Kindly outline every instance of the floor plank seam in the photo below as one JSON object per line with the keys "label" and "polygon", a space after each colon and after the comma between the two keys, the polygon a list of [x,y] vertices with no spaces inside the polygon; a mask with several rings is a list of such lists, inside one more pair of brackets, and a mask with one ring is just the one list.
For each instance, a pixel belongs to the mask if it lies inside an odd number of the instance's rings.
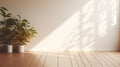
{"label": "floor plank seam", "polygon": [[80,59],[82,62],[84,66],[85,67],[87,67],[80,54],[77,52],[77,54],[78,54]]}
{"label": "floor plank seam", "polygon": [[36,53],[33,57],[32,61],[26,66],[29,67],[30,67],[33,61],[33,59],[34,61],[37,56]]}
{"label": "floor plank seam", "polygon": [[48,52],[46,52],[46,54],[44,62],[42,66],[43,67],[45,67],[46,59],[47,61]]}
{"label": "floor plank seam", "polygon": [[73,67],[72,58],[70,57],[70,53],[68,52],[69,53],[69,57],[71,65]]}
{"label": "floor plank seam", "polygon": [[110,54],[109,57],[117,63],[117,65],[118,63],[120,67],[120,63],[114,59],[113,58],[113,56],[112,58]]}
{"label": "floor plank seam", "polygon": [[107,56],[103,53],[102,53],[105,58],[106,56],[106,60],[107,60],[113,65],[116,67],[117,67],[113,62],[113,60],[110,60],[112,59],[108,57],[110,56]]}
{"label": "floor plank seam", "polygon": [[57,54],[57,67],[59,67],[59,51]]}
{"label": "floor plank seam", "polygon": [[93,53],[91,53],[92,55],[101,66],[103,67],[103,66]]}
{"label": "floor plank seam", "polygon": [[87,61],[90,65],[90,67],[92,67],[92,65],[89,61],[85,54],[83,53],[85,52],[82,52],[85,57]]}
{"label": "floor plank seam", "polygon": [[105,62],[104,58],[99,55],[95,52],[96,55],[102,59],[105,64],[109,67],[110,67],[106,61]]}
{"label": "floor plank seam", "polygon": [[[116,64],[117,62],[120,66],[120,63],[116,61]],[[117,55],[114,54],[110,54],[115,56]],[[115,58],[110,57],[113,59]],[[116,58],[119,59],[120,61],[120,58]]]}
{"label": "floor plank seam", "polygon": [[78,62],[77,59],[77,58],[74,52],[72,53],[74,53],[74,57],[76,61],[78,67],[80,67]]}
{"label": "floor plank seam", "polygon": [[35,67],[37,67],[43,54],[43,52],[41,52],[41,55],[39,57],[38,62],[37,62]]}

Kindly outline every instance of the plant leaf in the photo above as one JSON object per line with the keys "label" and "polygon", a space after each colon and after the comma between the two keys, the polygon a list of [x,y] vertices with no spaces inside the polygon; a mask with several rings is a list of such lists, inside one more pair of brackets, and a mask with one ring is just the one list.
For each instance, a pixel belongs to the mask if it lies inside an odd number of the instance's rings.
{"label": "plant leaf", "polygon": [[20,20],[21,20],[21,16],[19,15],[17,15]]}
{"label": "plant leaf", "polygon": [[9,11],[4,7],[2,7],[0,8],[6,11]]}
{"label": "plant leaf", "polygon": [[2,15],[4,17],[3,13],[0,13],[0,15]]}
{"label": "plant leaf", "polygon": [[2,16],[5,17],[6,17],[6,14],[4,10],[0,9],[1,13],[2,11]]}
{"label": "plant leaf", "polygon": [[22,22],[28,22],[28,20],[27,19],[23,19]]}
{"label": "plant leaf", "polygon": [[11,13],[9,13],[8,12],[7,17],[9,17],[13,14]]}

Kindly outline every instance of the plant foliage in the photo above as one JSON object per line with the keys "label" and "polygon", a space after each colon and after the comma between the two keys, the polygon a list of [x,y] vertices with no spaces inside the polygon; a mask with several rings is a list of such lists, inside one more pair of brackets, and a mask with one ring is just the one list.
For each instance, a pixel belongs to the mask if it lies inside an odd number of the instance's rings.
{"label": "plant foliage", "polygon": [[33,28],[35,27],[31,27],[29,21],[26,19],[21,19],[21,17],[22,16],[18,15],[18,18],[14,18],[12,17],[12,13],[8,13],[8,10],[4,7],[0,7],[0,14],[3,18],[4,19],[0,21],[0,27],[1,25],[0,30],[0,44],[5,44],[20,45],[24,45],[28,43],[32,37],[34,37],[37,33],[35,29]]}

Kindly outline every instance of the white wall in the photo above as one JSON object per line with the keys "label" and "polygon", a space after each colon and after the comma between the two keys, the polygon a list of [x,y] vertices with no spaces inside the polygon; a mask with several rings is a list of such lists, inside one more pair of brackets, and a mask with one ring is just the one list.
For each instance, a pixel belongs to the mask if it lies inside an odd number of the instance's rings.
{"label": "white wall", "polygon": [[41,50],[111,50],[118,50],[118,49],[119,25],[118,14],[119,0],[0,0],[0,6],[3,6],[9,9],[9,11],[14,13],[16,14],[20,14],[23,18],[27,18],[31,23],[31,25],[37,29],[38,33],[37,37],[32,40],[31,41],[26,47],[26,50],[30,50],[34,51]]}

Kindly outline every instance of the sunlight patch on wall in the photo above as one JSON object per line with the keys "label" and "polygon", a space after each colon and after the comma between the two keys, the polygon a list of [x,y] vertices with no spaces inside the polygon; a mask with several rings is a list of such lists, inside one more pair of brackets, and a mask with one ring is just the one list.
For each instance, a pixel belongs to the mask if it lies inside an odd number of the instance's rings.
{"label": "sunlight patch on wall", "polygon": [[102,37],[105,37],[103,36],[107,35],[107,23],[108,23],[106,19],[107,19],[107,12],[105,11],[101,11],[103,12],[99,13],[99,21],[101,21],[97,24],[99,24],[98,30],[98,34]]}
{"label": "sunlight patch on wall", "polygon": [[[57,49],[62,50],[64,50],[66,47],[66,45],[64,45],[64,40],[65,42],[67,38],[70,37],[71,33],[75,33],[73,32],[79,24],[80,22],[79,23],[80,17],[80,11],[78,11],[76,12],[61,25],[56,29],[42,41],[30,50],[32,51],[47,50],[59,50]],[[64,47],[65,48],[60,48],[60,47]],[[78,32],[80,31],[76,31],[76,33]]]}
{"label": "sunlight patch on wall", "polygon": [[112,0],[110,3],[111,5],[110,4],[112,14],[111,12],[111,19],[112,25],[111,23],[112,27],[113,27],[117,25],[117,11],[119,7],[117,7],[117,1]]}
{"label": "sunlight patch on wall", "polygon": [[96,23],[94,17],[95,19],[95,0],[92,0],[86,4],[83,8],[81,12],[82,17],[81,21],[82,25],[81,29],[82,33],[85,33],[83,34],[82,34],[81,38],[82,36],[81,43],[81,49],[84,50],[93,50],[94,49],[95,39],[95,26],[96,28],[95,23]]}
{"label": "sunlight patch on wall", "polygon": [[[112,30],[115,30],[117,23],[117,8],[116,10],[117,5],[117,1],[111,0],[91,0],[86,4],[80,9],[79,9],[71,16],[64,22],[62,22],[62,24],[55,29],[45,38],[39,43],[30,50],[33,51],[63,51],[67,50],[72,51],[86,50],[91,51],[97,49],[99,50],[99,48],[102,49],[102,47],[105,47],[106,50],[109,49],[108,47],[110,47],[110,50],[112,47],[116,47],[112,44],[116,42],[112,38],[115,38],[114,34],[115,36],[116,34],[114,33],[110,34],[111,32],[115,32]],[[111,28],[114,27],[114,29]],[[110,37],[111,39],[109,40]]]}

